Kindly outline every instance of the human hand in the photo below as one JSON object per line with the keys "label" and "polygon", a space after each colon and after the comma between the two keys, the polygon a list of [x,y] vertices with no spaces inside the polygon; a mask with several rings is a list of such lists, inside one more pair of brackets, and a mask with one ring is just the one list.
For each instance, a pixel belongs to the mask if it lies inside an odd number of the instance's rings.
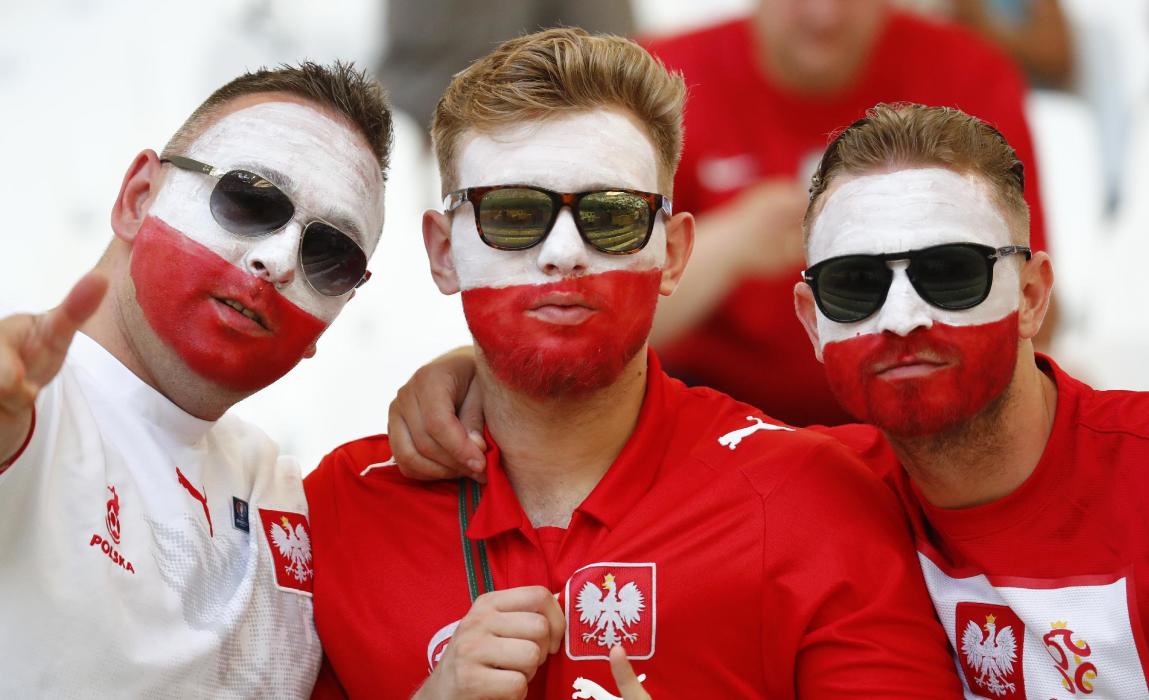
{"label": "human hand", "polygon": [[609,659],[612,675],[621,694],[621,700],[651,700],[651,696],[644,689],[641,684],[646,675],[640,677],[636,675],[621,645],[616,645],[610,650]]}
{"label": "human hand", "polygon": [[730,253],[738,263],[740,273],[762,276],[775,276],[787,273],[804,262],[804,247],[801,227],[808,201],[808,195],[804,188],[791,178],[773,178],[759,183],[745,190],[715,214],[724,234]]}
{"label": "human hand", "polygon": [[76,331],[97,309],[107,290],[108,281],[100,272],[90,272],[79,280],[58,307],[41,314],[16,314],[0,320],[0,464],[14,455],[29,432],[34,403],[39,392],[59,372]]}
{"label": "human hand", "polygon": [[529,586],[489,592],[478,597],[455,631],[440,661],[427,681],[414,696],[416,700],[461,699],[475,698],[520,700],[526,695],[529,682],[549,655],[559,650],[565,631],[565,619],[553,594],[543,586]]}
{"label": "human hand", "polygon": [[482,436],[483,422],[481,394],[478,383],[474,382],[475,362],[473,349],[467,347],[454,350],[421,367],[399,391],[390,406],[388,431],[393,456],[401,472],[410,479],[437,480],[468,476],[485,482],[485,442]]}

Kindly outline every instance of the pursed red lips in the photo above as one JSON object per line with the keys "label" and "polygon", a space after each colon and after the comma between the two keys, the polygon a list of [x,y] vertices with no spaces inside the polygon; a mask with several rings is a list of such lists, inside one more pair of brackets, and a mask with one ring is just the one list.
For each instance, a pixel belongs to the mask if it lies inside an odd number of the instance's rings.
{"label": "pursed red lips", "polygon": [[[233,315],[228,319],[241,330],[254,334],[272,333],[276,324],[270,317],[272,313],[261,298],[263,293],[267,291],[258,286],[248,290],[233,290],[221,291],[211,294],[212,300],[223,306],[227,307],[228,311],[221,310],[222,314]],[[241,321],[233,316],[241,316],[247,321]]]}
{"label": "pursed red lips", "polygon": [[526,309],[528,314],[545,321],[562,325],[572,325],[580,323],[598,311],[597,307],[582,294],[575,292],[567,292],[553,291],[541,295],[529,302]]}
{"label": "pursed red lips", "polygon": [[910,378],[927,374],[935,370],[949,366],[949,362],[933,354],[917,354],[909,353],[871,363],[870,370],[872,375],[884,379],[895,379]]}

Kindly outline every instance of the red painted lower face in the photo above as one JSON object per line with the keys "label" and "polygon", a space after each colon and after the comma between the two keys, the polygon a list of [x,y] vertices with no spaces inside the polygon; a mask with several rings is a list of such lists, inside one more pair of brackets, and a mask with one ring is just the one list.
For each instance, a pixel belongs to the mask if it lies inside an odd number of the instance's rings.
{"label": "red painted lower face", "polygon": [[930,329],[919,329],[904,337],[890,333],[870,334],[827,344],[823,350],[823,358],[831,388],[842,405],[859,420],[871,423],[892,435],[910,437],[937,434],[972,418],[1005,390],[1012,378],[1017,358],[1018,318],[1015,312],[998,321],[982,325],[952,326],[935,323]]}
{"label": "red painted lower face", "polygon": [[463,306],[470,330],[496,377],[516,390],[540,398],[586,394],[613,384],[649,337],[662,273],[656,269],[642,272],[616,271],[541,285],[523,285],[500,288],[476,288],[462,292]]}
{"label": "red painted lower face", "polygon": [[[154,216],[143,222],[133,245],[130,269],[139,305],[152,329],[196,374],[232,391],[254,391],[271,384],[293,368],[326,328],[326,323],[289,302],[272,285],[242,270]],[[237,302],[258,316],[256,321],[223,302]]]}

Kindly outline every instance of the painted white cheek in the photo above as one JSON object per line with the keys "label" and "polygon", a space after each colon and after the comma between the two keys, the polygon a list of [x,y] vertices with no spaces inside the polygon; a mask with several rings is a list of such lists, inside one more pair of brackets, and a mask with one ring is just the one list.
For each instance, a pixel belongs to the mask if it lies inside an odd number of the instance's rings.
{"label": "painted white cheek", "polygon": [[591,261],[590,251],[578,232],[572,215],[569,209],[564,208],[560,213],[553,228],[539,247],[537,262],[538,268],[545,273],[566,275],[578,272],[586,272]]}
{"label": "painted white cheek", "polygon": [[875,332],[891,332],[903,337],[918,328],[930,328],[935,320],[934,307],[925,302],[913,287],[905,271],[908,262],[902,261],[895,264],[894,277],[885,302],[874,318]]}

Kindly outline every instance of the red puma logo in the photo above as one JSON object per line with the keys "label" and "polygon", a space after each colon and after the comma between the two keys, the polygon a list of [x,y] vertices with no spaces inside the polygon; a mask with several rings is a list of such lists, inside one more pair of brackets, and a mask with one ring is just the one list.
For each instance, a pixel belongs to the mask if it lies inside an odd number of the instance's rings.
{"label": "red puma logo", "polygon": [[180,484],[200,503],[202,507],[209,526],[209,536],[214,537],[214,533],[210,513],[206,499],[206,496],[194,487],[177,466],[176,473]]}

